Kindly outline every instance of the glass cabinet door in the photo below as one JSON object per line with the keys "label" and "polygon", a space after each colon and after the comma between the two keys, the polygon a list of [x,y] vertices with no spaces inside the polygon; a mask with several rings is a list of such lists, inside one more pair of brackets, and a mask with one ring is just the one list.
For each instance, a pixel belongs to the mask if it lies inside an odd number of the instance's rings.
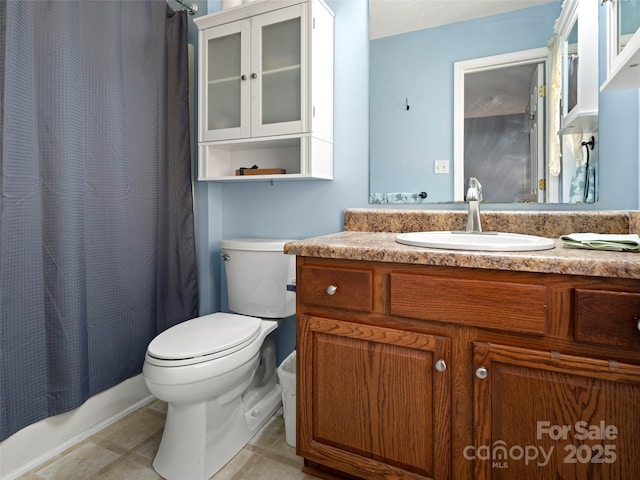
{"label": "glass cabinet door", "polygon": [[602,0],[607,2],[608,8],[607,12],[608,22],[607,30],[608,34],[607,59],[608,75],[611,75],[620,68],[620,61],[619,56],[634,35],[640,28],[640,0]]}
{"label": "glass cabinet door", "polygon": [[568,36],[565,41],[564,76],[564,83],[565,87],[564,96],[564,115],[566,115],[574,109],[578,103],[578,84],[579,78],[578,71],[579,61],[578,38],[578,19],[576,19]]}
{"label": "glass cabinet door", "polygon": [[632,36],[640,27],[640,0],[616,0],[617,8],[617,23],[618,27],[617,44],[617,53],[619,54]]}
{"label": "glass cabinet door", "polygon": [[254,18],[252,34],[253,72],[257,72],[257,77],[252,79],[252,89],[259,88],[259,93],[254,96],[252,107],[252,135],[256,136],[291,133],[299,133],[303,131],[305,107],[303,103],[306,93],[303,87],[305,83],[305,20],[306,5],[298,5]]}
{"label": "glass cabinet door", "polygon": [[207,64],[205,96],[206,114],[204,133],[204,140],[214,140],[232,138],[248,137],[250,133],[249,112],[249,91],[250,86],[248,77],[250,68],[248,49],[248,25],[244,21],[209,30],[206,42],[206,60]]}

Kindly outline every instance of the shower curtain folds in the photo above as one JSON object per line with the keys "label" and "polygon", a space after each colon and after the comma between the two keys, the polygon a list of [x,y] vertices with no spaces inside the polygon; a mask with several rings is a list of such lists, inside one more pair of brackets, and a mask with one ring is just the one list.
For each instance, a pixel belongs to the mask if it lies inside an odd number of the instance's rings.
{"label": "shower curtain folds", "polygon": [[86,399],[141,372],[146,346],[160,331],[197,315],[197,291],[190,160],[186,12],[174,13],[163,0],[108,1],[0,0],[0,137],[0,363],[0,440],[43,418],[79,407]]}

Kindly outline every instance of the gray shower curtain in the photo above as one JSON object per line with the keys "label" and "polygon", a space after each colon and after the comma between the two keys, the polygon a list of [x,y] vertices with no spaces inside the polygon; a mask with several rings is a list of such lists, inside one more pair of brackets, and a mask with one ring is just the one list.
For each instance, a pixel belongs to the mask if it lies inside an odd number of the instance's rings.
{"label": "gray shower curtain", "polygon": [[163,0],[0,0],[0,331],[0,440],[40,419],[74,409],[91,396],[141,372],[146,347],[154,336],[168,327],[197,315],[197,285],[191,183],[186,14],[173,12]]}

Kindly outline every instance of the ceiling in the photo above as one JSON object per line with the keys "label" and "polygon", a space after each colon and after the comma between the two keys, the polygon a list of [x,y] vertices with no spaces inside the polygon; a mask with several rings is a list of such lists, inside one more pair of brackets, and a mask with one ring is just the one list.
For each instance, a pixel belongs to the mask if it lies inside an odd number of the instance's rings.
{"label": "ceiling", "polygon": [[537,62],[522,65],[506,67],[494,70],[476,72],[465,75],[465,93],[464,97],[465,103],[464,118],[472,118],[498,116],[523,113],[527,112],[530,101],[531,83],[537,68]]}
{"label": "ceiling", "polygon": [[374,39],[447,24],[536,6],[559,0],[369,0],[370,4],[369,21],[369,30],[370,38]]}

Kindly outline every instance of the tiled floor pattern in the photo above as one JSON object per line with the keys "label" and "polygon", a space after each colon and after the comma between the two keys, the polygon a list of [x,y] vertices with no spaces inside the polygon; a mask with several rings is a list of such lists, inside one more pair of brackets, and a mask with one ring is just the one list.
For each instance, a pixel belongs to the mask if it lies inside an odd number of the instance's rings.
{"label": "tiled floor pattern", "polygon": [[[160,442],[166,413],[166,404],[159,401],[152,401],[144,406],[48,461],[34,468],[29,472],[19,477],[18,480],[153,480],[162,478],[152,469],[152,462]],[[295,449],[285,442],[284,420],[280,409],[236,456],[211,479],[218,480],[311,480],[316,478],[301,472],[302,458],[295,456]]]}

